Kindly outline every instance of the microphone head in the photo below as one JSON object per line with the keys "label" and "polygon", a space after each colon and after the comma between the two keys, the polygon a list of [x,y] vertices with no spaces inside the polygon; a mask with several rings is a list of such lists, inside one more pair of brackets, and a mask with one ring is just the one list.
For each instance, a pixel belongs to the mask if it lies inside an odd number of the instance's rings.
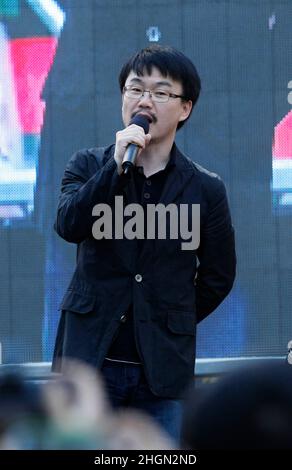
{"label": "microphone head", "polygon": [[146,135],[149,131],[149,125],[152,121],[151,118],[142,114],[136,114],[131,120],[129,124],[129,125],[134,124],[139,126],[142,127]]}

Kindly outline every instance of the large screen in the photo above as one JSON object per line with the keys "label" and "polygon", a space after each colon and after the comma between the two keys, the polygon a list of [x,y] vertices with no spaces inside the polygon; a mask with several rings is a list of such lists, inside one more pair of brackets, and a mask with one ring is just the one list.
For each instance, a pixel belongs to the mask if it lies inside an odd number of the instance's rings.
{"label": "large screen", "polygon": [[51,357],[60,312],[58,308],[74,270],[76,246],[60,239],[53,229],[62,174],[71,154],[81,148],[107,145],[114,142],[116,133],[122,126],[118,76],[121,66],[134,52],[150,43],[169,44],[183,51],[196,65],[202,80],[202,93],[189,121],[177,135],[177,144],[184,153],[204,167],[219,174],[226,184],[236,235],[238,266],[237,278],[233,291],[217,310],[199,325],[197,347],[198,357],[221,357],[286,354],[287,342],[292,338],[292,256],[291,252],[292,206],[292,2],[283,0],[189,1],[165,0],[156,1],[114,0],[0,0],[0,264],[0,338],[3,362],[49,361]]}

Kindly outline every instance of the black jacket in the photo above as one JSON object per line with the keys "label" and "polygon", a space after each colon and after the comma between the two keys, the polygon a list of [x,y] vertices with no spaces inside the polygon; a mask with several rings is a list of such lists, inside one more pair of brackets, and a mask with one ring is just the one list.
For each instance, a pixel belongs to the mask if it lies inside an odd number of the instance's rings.
{"label": "black jacket", "polygon": [[60,307],[62,311],[55,347],[53,369],[57,369],[55,359],[62,357],[71,357],[80,359],[96,367],[100,367],[104,359],[122,318],[131,303],[133,304],[135,335],[138,349],[150,387],[154,394],[163,397],[179,397],[194,374],[196,324],[212,312],[228,294],[233,284],[236,264],[233,229],[224,185],[218,176],[195,164],[174,146],[176,165],[168,176],[159,202],[165,204],[200,204],[200,245],[198,250],[181,250],[181,239],[164,239],[146,240],[138,257],[136,240],[119,239],[97,240],[92,236],[92,226],[95,219],[92,215],[93,206],[99,203],[113,204],[115,195],[124,194],[126,201],[135,201],[134,185],[132,181],[125,182],[118,174],[113,156],[114,145],[104,149],[93,149],[76,152],[68,163],[63,179],[55,228],[58,234],[68,242],[77,243],[77,267]]}

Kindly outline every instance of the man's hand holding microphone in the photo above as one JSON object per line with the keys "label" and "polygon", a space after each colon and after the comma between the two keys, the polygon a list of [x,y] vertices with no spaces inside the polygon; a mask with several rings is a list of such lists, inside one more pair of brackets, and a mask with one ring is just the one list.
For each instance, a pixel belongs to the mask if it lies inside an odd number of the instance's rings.
{"label": "man's hand holding microphone", "polygon": [[134,165],[138,154],[148,145],[151,139],[151,135],[149,133],[149,126],[151,122],[151,118],[143,114],[136,114],[131,120],[128,126],[124,129],[116,133],[116,143],[114,157],[117,164],[118,174],[127,174]]}

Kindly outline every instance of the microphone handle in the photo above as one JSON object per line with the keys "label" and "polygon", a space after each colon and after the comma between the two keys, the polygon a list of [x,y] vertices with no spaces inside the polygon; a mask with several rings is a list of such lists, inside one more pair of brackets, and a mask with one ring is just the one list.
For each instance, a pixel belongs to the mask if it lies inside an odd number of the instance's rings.
{"label": "microphone handle", "polygon": [[124,174],[126,174],[128,173],[130,169],[132,169],[135,164],[135,161],[140,148],[140,147],[135,144],[129,144],[129,145],[126,150],[126,152],[123,159],[122,165],[123,171],[124,169]]}

